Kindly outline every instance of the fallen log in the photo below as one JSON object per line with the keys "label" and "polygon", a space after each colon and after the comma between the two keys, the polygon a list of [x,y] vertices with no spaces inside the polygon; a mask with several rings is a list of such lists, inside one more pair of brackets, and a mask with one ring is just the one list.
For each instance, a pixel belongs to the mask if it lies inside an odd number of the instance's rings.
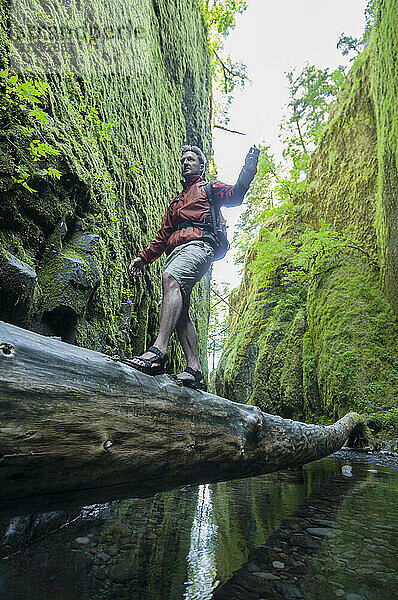
{"label": "fallen log", "polygon": [[180,387],[167,375],[151,377],[113,360],[108,356],[0,322],[0,509],[12,505],[15,510],[47,510],[65,502],[76,502],[81,505],[124,497],[142,497],[181,486],[253,476],[320,459],[338,450],[353,431],[362,425],[360,416],[351,412],[331,426],[310,425],[262,413],[257,407],[237,404],[211,394]]}

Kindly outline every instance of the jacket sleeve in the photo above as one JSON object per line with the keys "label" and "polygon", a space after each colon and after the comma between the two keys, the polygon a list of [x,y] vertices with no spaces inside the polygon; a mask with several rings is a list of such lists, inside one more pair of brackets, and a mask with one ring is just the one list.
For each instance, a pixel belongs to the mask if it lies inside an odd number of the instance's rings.
{"label": "jacket sleeve", "polygon": [[171,224],[171,204],[166,211],[162,219],[161,226],[156,236],[148,246],[138,254],[145,264],[150,264],[160,257],[166,248],[168,240],[173,231],[173,228]]}
{"label": "jacket sleeve", "polygon": [[249,188],[250,184],[255,176],[255,172],[249,172],[243,167],[235,185],[230,185],[217,181],[212,181],[211,183],[215,201],[221,206],[232,207],[242,204],[245,195]]}

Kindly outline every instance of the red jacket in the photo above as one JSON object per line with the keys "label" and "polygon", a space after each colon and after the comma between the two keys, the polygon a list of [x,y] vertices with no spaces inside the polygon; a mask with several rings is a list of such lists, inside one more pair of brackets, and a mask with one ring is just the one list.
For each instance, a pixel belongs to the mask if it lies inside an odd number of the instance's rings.
{"label": "red jacket", "polygon": [[[202,238],[204,229],[198,227],[190,226],[177,230],[177,226],[184,221],[192,221],[203,222],[209,213],[210,205],[204,189],[205,182],[200,175],[195,175],[182,182],[183,189],[176,198],[172,200],[162,219],[161,227],[153,241],[138,255],[146,264],[150,264],[164,252],[168,255],[179,245]],[[214,203],[218,206],[232,207],[240,205],[254,175],[243,178],[241,176],[235,186],[225,184],[218,181],[211,181]]]}

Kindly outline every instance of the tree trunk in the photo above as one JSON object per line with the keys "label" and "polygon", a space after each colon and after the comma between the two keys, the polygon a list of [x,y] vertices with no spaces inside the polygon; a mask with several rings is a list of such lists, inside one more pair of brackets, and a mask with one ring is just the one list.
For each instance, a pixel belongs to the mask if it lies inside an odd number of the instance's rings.
{"label": "tree trunk", "polygon": [[0,399],[2,410],[0,420],[0,509],[11,504],[15,510],[50,509],[65,501],[85,504],[125,497],[141,497],[185,485],[247,477],[270,472],[322,458],[339,449],[353,430],[359,428],[362,420],[356,413],[350,413],[331,426],[309,425],[262,413],[257,407],[237,404],[220,397],[179,386],[166,375],[151,377],[113,360],[108,356],[69,344],[0,322]]}

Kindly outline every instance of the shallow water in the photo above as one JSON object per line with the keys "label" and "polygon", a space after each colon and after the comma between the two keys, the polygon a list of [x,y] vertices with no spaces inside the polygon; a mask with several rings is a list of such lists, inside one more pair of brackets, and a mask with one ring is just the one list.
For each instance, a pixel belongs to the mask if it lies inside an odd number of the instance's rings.
{"label": "shallow water", "polygon": [[[160,494],[148,499],[132,499],[50,513],[19,516],[1,523],[3,559],[0,564],[0,600],[205,600],[220,598],[247,600],[262,598],[300,598],[326,600],[341,598],[348,600],[398,600],[397,496],[398,488],[398,459],[341,452],[305,466],[302,470],[293,470],[247,479],[184,489]],[[253,573],[271,569],[276,579],[263,588]],[[299,539],[288,559],[282,551],[290,537]],[[352,465],[352,477],[340,475],[343,465]],[[265,562],[270,546],[281,552]],[[317,536],[303,529],[303,524],[318,528]],[[272,567],[272,558],[284,567]],[[323,532],[319,530],[320,515],[323,520]],[[250,558],[250,565],[242,567]]]}

